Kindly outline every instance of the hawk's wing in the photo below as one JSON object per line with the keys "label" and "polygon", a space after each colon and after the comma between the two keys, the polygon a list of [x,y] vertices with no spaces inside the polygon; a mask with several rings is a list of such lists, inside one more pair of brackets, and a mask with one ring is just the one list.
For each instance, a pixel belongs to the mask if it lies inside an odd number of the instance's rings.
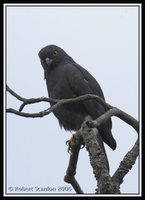
{"label": "hawk's wing", "polygon": [[[83,68],[80,70],[76,66],[76,64],[67,64],[66,69],[67,67],[66,74],[68,82],[68,83],[72,90],[76,95],[77,96],[79,96],[87,94],[94,94],[100,96],[104,99],[104,97],[101,89],[99,85],[95,80],[89,73],[86,75],[84,74],[88,72],[85,69],[85,72],[82,72]],[[96,119],[104,113],[105,113],[106,109],[100,104],[95,100],[85,100],[82,102],[86,109],[89,116],[91,116],[92,119]],[[116,143],[112,135],[111,130],[111,123],[109,119],[108,121],[101,125],[99,129],[101,135],[104,142],[108,144],[113,150],[116,148]],[[93,83],[93,87],[92,85]]]}

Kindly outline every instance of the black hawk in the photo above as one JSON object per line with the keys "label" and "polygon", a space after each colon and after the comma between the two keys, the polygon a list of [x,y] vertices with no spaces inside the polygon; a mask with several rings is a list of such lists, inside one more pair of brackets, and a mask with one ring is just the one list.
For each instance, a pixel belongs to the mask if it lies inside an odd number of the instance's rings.
{"label": "black hawk", "polygon": [[[55,45],[48,45],[40,50],[39,55],[40,60],[42,66],[44,70],[44,76],[46,80],[47,87],[49,96],[54,99],[63,99],[74,98],[82,95],[89,94],[99,95],[98,96],[105,100],[102,90],[100,86],[93,76],[85,69],[78,64],[61,48]],[[76,103],[66,104],[60,107],[54,111],[54,114],[58,120],[61,127],[64,127],[65,130],[76,131],[80,129],[82,124],[85,120],[90,119],[94,120],[103,114],[106,110],[104,107],[95,100],[85,100]],[[102,139],[113,151],[116,147],[116,142],[112,135],[111,130],[112,126],[111,119],[101,125],[98,129]],[[50,104],[53,105],[53,103]]]}

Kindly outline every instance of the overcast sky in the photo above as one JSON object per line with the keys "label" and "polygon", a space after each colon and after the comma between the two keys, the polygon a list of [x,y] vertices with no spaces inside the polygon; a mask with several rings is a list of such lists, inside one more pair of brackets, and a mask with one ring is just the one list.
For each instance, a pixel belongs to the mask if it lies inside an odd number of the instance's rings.
{"label": "overcast sky", "polygon": [[[20,95],[27,98],[48,96],[43,70],[38,57],[38,53],[41,48],[50,44],[54,44],[62,48],[79,64],[89,71],[96,79],[102,87],[106,100],[110,104],[119,108],[138,119],[138,61],[139,57],[138,52],[138,6],[113,7],[109,6],[77,7],[62,7],[36,6],[38,7],[7,6],[7,30],[6,34],[7,38],[7,66],[6,70],[7,80],[7,84]],[[69,158],[65,141],[71,138],[71,133],[60,129],[57,119],[51,114],[43,118],[25,118],[8,113],[7,118],[7,181],[7,192],[18,193],[17,187],[33,187],[36,194],[35,187],[48,187],[53,189],[56,193],[61,194],[62,192],[58,191],[58,187],[69,187],[71,186],[63,181]],[[111,175],[114,173],[123,157],[131,148],[137,139],[137,135],[133,128],[129,126],[118,118],[113,117],[113,135],[117,142],[117,149],[113,151],[105,145],[109,160],[110,165]],[[80,185],[85,193],[94,193],[97,185],[89,161],[88,153],[85,148],[80,151],[76,177]],[[138,161],[137,161],[125,178],[121,188],[121,193],[138,193],[139,189],[139,184]],[[40,104],[27,106],[24,110],[26,112],[38,112],[49,107],[45,102]],[[8,94],[7,101],[7,107],[19,108],[20,102]],[[68,188],[67,194],[74,193],[73,189]]]}

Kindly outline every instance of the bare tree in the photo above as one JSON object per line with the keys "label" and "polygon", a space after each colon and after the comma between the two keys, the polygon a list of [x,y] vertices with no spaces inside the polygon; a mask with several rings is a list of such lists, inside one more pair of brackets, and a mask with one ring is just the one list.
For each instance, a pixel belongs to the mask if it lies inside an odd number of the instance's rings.
{"label": "bare tree", "polygon": [[[115,116],[119,118],[134,128],[139,135],[139,122],[131,116],[119,109],[110,105],[98,96],[89,94],[81,96],[76,98],[68,99],[63,99],[61,100],[48,98],[44,97],[27,99],[22,97],[15,92],[7,85],[6,89],[9,93],[22,102],[22,103],[18,111],[12,108],[7,108],[6,111],[8,113],[12,113],[24,117],[36,118],[45,116],[56,110],[59,107],[65,104],[74,103],[72,102],[77,102],[89,99],[94,99],[102,105],[108,109],[105,113],[95,120],[85,121],[82,125],[79,131],[74,134],[72,139],[74,141],[69,148],[70,152],[71,150],[70,158],[64,181],[71,184],[74,189],[79,195],[84,193],[80,186],[75,178],[77,162],[80,149],[82,145],[85,145],[87,150],[89,153],[90,163],[93,169],[93,172],[97,182],[97,186],[96,193],[101,194],[120,194],[120,186],[123,182],[123,179],[135,163],[136,160],[139,154],[139,140],[138,138],[131,150],[127,152],[120,164],[118,168],[112,176],[110,176],[109,171],[107,166],[106,157],[97,140],[100,136],[97,128],[103,123],[107,120],[113,116]],[[41,111],[37,113],[27,113],[22,111],[26,105],[31,104],[38,103],[40,102],[51,102],[55,103],[54,105],[45,110]],[[93,128],[96,128],[97,132],[93,132]]]}

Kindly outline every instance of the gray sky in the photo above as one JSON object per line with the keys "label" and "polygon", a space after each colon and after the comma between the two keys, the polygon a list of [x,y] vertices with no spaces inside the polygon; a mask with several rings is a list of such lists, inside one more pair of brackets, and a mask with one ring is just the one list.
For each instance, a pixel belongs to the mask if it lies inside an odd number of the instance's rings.
{"label": "gray sky", "polygon": [[[94,7],[24,7],[20,7],[7,7],[7,14],[7,82],[10,87],[20,95],[27,98],[48,96],[42,68],[38,56],[39,50],[46,45],[53,44],[57,45],[64,49],[75,61],[89,71],[96,79],[102,87],[106,100],[110,104],[119,108],[138,119],[138,18],[138,7]],[[62,194],[58,190],[59,187],[68,187],[71,186],[63,181],[69,158],[65,141],[71,137],[71,133],[65,131],[60,129],[56,118],[51,114],[43,118],[32,119],[30,118],[23,118],[9,113],[7,116],[7,187],[13,187],[13,192],[18,192],[14,187],[31,187],[36,188],[34,186],[55,188],[57,193]],[[113,117],[113,135],[117,142],[117,149],[113,151],[105,145],[108,156],[111,170],[111,175],[114,173],[125,154],[131,149],[137,138],[136,132],[129,126],[117,118]],[[83,190],[87,193],[94,193],[96,186],[96,182],[89,161],[88,153],[84,147],[80,153],[76,177]],[[139,189],[138,175],[138,163],[137,161],[125,178],[121,188],[121,193],[137,193]],[[28,106],[23,110],[26,112],[37,112],[48,107],[46,103]],[[8,94],[7,103],[7,107],[19,108],[20,104],[16,99]]]}

